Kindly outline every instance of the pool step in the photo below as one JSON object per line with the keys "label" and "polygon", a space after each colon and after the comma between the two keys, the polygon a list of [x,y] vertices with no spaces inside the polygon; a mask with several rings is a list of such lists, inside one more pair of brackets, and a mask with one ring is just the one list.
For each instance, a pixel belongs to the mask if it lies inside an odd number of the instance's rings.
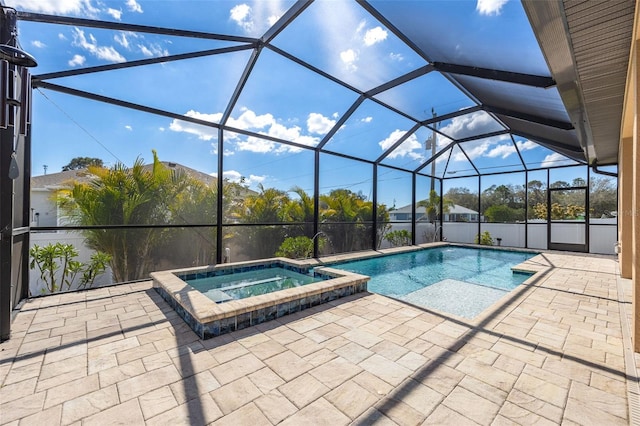
{"label": "pool step", "polygon": [[220,290],[224,291],[225,290],[230,290],[251,286],[267,283],[272,282],[280,281],[286,278],[284,277],[276,276],[276,277],[265,279],[247,282],[230,286],[220,287]]}
{"label": "pool step", "polygon": [[212,300],[217,303],[225,302],[233,299],[232,297],[222,291],[218,289],[212,289],[207,291],[203,294]]}

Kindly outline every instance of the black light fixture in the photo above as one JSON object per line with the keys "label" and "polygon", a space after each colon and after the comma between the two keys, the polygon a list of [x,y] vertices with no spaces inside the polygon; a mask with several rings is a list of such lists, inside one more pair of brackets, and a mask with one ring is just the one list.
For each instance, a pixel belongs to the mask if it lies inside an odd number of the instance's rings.
{"label": "black light fixture", "polygon": [[28,68],[38,66],[35,58],[26,52],[16,47],[5,44],[0,44],[0,59],[5,60],[12,64]]}
{"label": "black light fixture", "polygon": [[[13,180],[18,178],[20,173],[17,160],[19,137],[27,135],[27,128],[30,121],[31,92],[30,87],[31,78],[27,68],[36,67],[37,63],[34,57],[20,48],[11,44],[17,44],[16,10],[12,8],[1,5],[3,12],[2,24],[5,28],[2,33],[6,43],[0,44],[0,128],[6,129],[10,124],[14,124],[13,137],[13,147],[8,172],[8,177]],[[15,85],[17,80],[20,85]]]}

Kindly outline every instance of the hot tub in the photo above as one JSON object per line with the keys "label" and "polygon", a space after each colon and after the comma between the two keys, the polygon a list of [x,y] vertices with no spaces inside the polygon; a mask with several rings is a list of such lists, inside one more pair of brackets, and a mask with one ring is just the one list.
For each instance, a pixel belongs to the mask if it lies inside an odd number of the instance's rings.
{"label": "hot tub", "polygon": [[317,262],[313,260],[299,261],[283,258],[274,258],[263,260],[219,265],[212,267],[202,267],[163,271],[151,273],[154,288],[176,311],[189,325],[200,338],[206,339],[265,322],[346,296],[367,290],[367,276],[325,267],[316,267]]}

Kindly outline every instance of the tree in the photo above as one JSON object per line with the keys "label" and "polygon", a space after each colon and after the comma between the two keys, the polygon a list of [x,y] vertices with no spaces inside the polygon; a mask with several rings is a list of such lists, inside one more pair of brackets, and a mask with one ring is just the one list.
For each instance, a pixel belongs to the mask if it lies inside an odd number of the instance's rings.
{"label": "tree", "polygon": [[[206,227],[172,228],[166,230],[166,236],[153,251],[154,257],[165,262],[171,267],[178,267],[214,264],[216,260],[217,228],[213,226]],[[175,196],[174,202],[169,204],[172,223],[189,225],[208,224],[216,223],[218,199],[218,182],[214,181],[207,185],[201,181],[194,178],[187,178],[188,182],[185,188]],[[227,217],[239,202],[238,196],[245,188],[239,184],[225,180],[223,186],[223,217]],[[234,227],[223,227],[223,242],[227,241],[233,237]]]}
{"label": "tree", "polygon": [[412,236],[410,232],[406,230],[396,230],[386,233],[385,239],[390,243],[392,247],[405,246],[411,244]]}
{"label": "tree", "polygon": [[[528,210],[527,211],[528,219],[532,219],[539,218],[535,211],[533,207],[542,204],[546,204],[546,189],[544,184],[539,180],[532,180],[527,183]],[[546,219],[546,215],[544,218]]]}
{"label": "tree", "polygon": [[[188,187],[189,181],[185,173],[167,168],[158,160],[157,153],[153,151],[153,163],[151,168],[144,167],[142,159],[138,158],[130,169],[120,162],[109,169],[97,166],[89,166],[89,172],[96,178],[88,183],[75,183],[70,190],[60,192],[58,198],[61,207],[73,223],[82,226],[100,226],[100,228],[83,230],[87,246],[92,249],[103,252],[111,256],[110,264],[116,282],[129,281],[147,277],[153,263],[152,250],[158,246],[167,235],[167,229],[156,229],[148,227],[129,227],[125,225],[151,225],[172,223],[175,210],[174,203],[179,199],[178,195]],[[118,229],[105,229],[104,225],[119,225]]]}
{"label": "tree", "polygon": [[522,186],[507,184],[493,185],[483,191],[481,200],[485,218],[491,222],[514,222],[520,220],[524,220],[524,190]]}
{"label": "tree", "polygon": [[435,190],[431,190],[428,199],[422,200],[417,202],[416,207],[425,207],[426,220],[432,223],[436,221],[439,217],[441,213],[440,211],[440,204],[442,200],[443,213],[447,213],[454,204],[450,199],[446,198],[441,198]]}
{"label": "tree", "polygon": [[484,213],[485,218],[490,222],[509,223],[515,222],[523,218],[523,209],[514,209],[508,206],[504,205],[494,204],[487,208]]}
{"label": "tree", "polygon": [[614,178],[602,177],[603,178],[592,177],[590,180],[590,201],[589,201],[591,217],[597,218],[606,217],[611,217],[613,212],[617,211],[617,184]]}
{"label": "tree", "polygon": [[[238,243],[245,254],[251,258],[266,258],[274,256],[285,237],[286,229],[284,225],[286,222],[286,206],[291,202],[285,191],[272,188],[266,188],[259,184],[260,193],[248,195],[236,210],[235,216],[241,223],[252,224],[265,224],[261,226],[249,226],[238,228]],[[275,225],[282,223],[283,225]]]}
{"label": "tree", "polygon": [[299,236],[303,235],[310,238],[313,237],[314,205],[314,198],[306,193],[302,188],[295,186],[289,191],[294,193],[299,197],[296,199],[290,200],[285,209],[286,216],[290,221],[302,223],[302,225],[290,226],[289,231],[290,236]]}
{"label": "tree", "polygon": [[453,203],[473,210],[477,210],[478,206],[478,195],[474,193],[471,193],[470,189],[465,187],[451,187],[444,196]]}
{"label": "tree", "polygon": [[83,169],[92,166],[103,167],[103,160],[98,158],[90,157],[75,157],[66,165],[62,167],[62,171],[66,171]]}
{"label": "tree", "polygon": [[[373,236],[373,203],[367,200],[363,194],[354,192],[343,188],[333,190],[328,194],[320,195],[320,217],[323,224],[323,231],[329,235],[329,242],[334,248],[336,252],[343,252],[370,249]],[[377,220],[376,239],[380,245],[386,232],[390,229],[389,220],[389,212],[385,204],[378,204],[377,209]]]}

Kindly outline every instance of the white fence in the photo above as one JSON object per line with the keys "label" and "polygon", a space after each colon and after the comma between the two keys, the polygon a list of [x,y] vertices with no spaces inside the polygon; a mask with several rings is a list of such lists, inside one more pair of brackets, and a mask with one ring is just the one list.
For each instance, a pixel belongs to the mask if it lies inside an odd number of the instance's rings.
{"label": "white fence", "polygon": [[[548,246],[546,221],[526,224],[522,223],[481,223],[481,232],[488,231],[494,241],[494,245],[498,245],[497,238],[501,239],[500,246],[524,248],[527,244],[528,248],[545,250]],[[589,234],[589,253],[600,254],[615,254],[615,246],[618,239],[617,234],[616,219],[590,219]],[[440,241],[440,231],[447,241],[461,243],[474,243],[478,232],[478,223],[456,222],[444,222],[442,228],[438,227],[438,235],[436,235],[435,241]],[[576,231],[584,232],[584,227],[575,223],[553,223],[554,242],[577,242],[581,237],[584,243],[584,237],[577,236]],[[428,223],[417,223],[416,228],[416,244],[434,241],[435,225]],[[403,230],[411,231],[411,223],[393,223],[391,230]],[[384,240],[380,247],[385,248],[390,247],[389,241]]]}
{"label": "white fence", "polygon": [[[30,248],[36,245],[41,247],[56,243],[71,244],[76,248],[79,254],[79,256],[73,259],[85,264],[90,261],[90,256],[95,252],[84,245],[85,239],[79,232],[69,232],[59,231],[57,232],[44,232],[32,233],[30,236]],[[39,295],[44,293],[48,293],[46,285],[40,277],[40,271],[36,265],[35,268],[30,270],[29,279],[29,289],[30,295]],[[108,266],[106,270],[103,274],[96,277],[93,287],[96,287],[113,283],[111,270]],[[77,289],[80,277],[77,275],[70,289],[71,290]],[[57,283],[61,280],[62,271],[59,269],[55,276]]]}
{"label": "white fence", "polygon": [[[528,248],[537,249],[547,249],[547,222],[539,222],[527,224],[509,223],[481,223],[481,232],[488,231],[497,246],[497,238],[501,238],[500,246],[525,248],[525,227],[527,227]],[[478,223],[452,222],[444,222],[442,227],[429,223],[418,222],[416,226],[416,243],[421,244],[440,240],[440,233],[448,242],[469,243],[474,243],[478,230]],[[615,219],[591,219],[589,228],[590,236],[589,252],[599,254],[614,254],[614,248],[617,241],[617,230]],[[78,232],[59,232],[50,232],[32,233],[30,237],[30,248],[35,245],[44,246],[57,243],[71,244],[78,250],[79,256],[74,259],[83,263],[88,263],[93,252],[84,245],[84,237]],[[29,289],[31,295],[40,295],[47,287],[40,277],[37,267],[30,271]],[[96,278],[94,287],[113,283],[111,269],[107,268],[105,272]],[[391,231],[404,230],[411,232],[411,222],[392,224]],[[572,223],[563,224],[558,222],[554,227],[554,231],[563,233],[563,226],[570,233],[576,224]],[[387,248],[391,245],[387,240],[383,240],[379,248]],[[77,276],[71,289],[77,288],[79,278]],[[56,282],[60,281],[61,271],[57,271]]]}

